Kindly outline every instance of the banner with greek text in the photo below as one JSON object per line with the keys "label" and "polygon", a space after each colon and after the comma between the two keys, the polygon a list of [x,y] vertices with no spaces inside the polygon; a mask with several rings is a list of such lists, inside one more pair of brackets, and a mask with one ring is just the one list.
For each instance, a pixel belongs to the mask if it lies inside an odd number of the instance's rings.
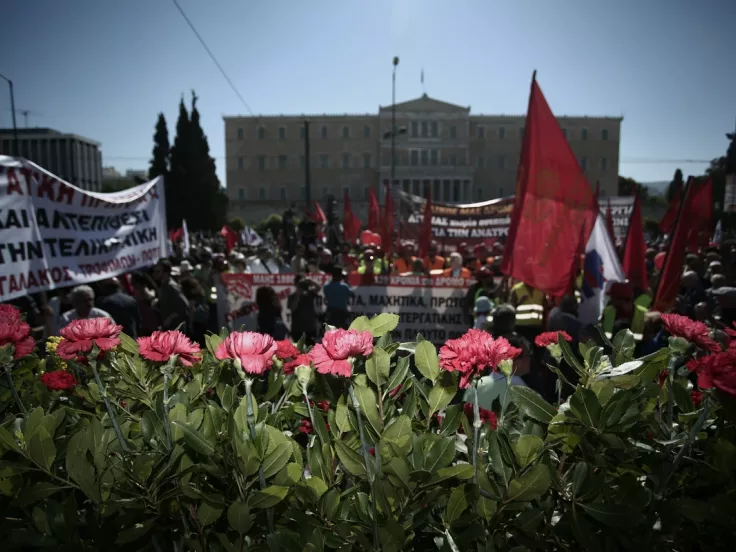
{"label": "banner with greek text", "polygon": [[[469,282],[461,278],[380,276],[368,280],[356,274],[351,274],[348,279],[355,295],[351,305],[352,318],[363,315],[370,317],[385,312],[398,314],[401,319],[395,333],[398,340],[413,341],[418,333],[434,343],[443,343],[447,340],[461,336],[468,328],[465,318],[463,306]],[[291,314],[286,307],[289,295],[295,292],[294,274],[224,274],[221,279],[226,299],[226,322],[234,329],[242,328],[255,332],[255,306],[254,301],[257,289],[264,286],[271,286],[278,295],[283,307],[283,318],[287,327],[291,327]],[[311,274],[308,278],[318,284],[321,291],[324,284],[330,281],[330,276]],[[316,299],[318,312],[323,311],[323,298],[321,292]]]}
{"label": "banner with greek text", "polygon": [[24,159],[0,156],[0,302],[28,294],[96,281],[155,264],[159,258],[166,255],[166,224],[163,180],[159,177],[147,183],[119,192],[106,194],[86,191],[60,179],[37,165]]}

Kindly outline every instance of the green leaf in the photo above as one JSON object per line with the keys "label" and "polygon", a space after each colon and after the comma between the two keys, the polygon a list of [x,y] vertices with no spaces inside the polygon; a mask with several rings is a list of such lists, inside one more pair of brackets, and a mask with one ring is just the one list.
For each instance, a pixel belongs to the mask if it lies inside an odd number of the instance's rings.
{"label": "green leaf", "polygon": [[474,474],[474,467],[470,464],[458,464],[445,468],[439,469],[431,480],[431,483],[436,483],[453,478],[464,480],[472,478]]}
{"label": "green leaf", "polygon": [[[444,381],[437,381],[428,394],[428,406],[429,410],[427,416],[430,417],[436,412],[447,406],[450,403],[457,393],[457,385],[446,385]],[[451,374],[446,373],[449,378],[442,378],[442,380],[448,379],[454,383]]]}
{"label": "green leaf", "polygon": [[70,438],[66,454],[66,470],[72,480],[76,482],[87,496],[96,502],[99,502],[101,498],[98,490],[95,484],[95,470],[91,463],[87,460],[86,454],[88,450],[86,436],[84,431],[79,431]]}
{"label": "green leaf", "polygon": [[169,412],[169,417],[171,428],[171,437],[173,442],[177,442],[183,438],[183,432],[180,427],[173,424],[174,420],[184,424],[187,420],[187,415],[186,408],[182,403],[178,403]]}
{"label": "green leaf", "polygon": [[382,438],[388,442],[393,443],[404,453],[408,453],[411,449],[412,435],[412,430],[411,421],[406,415],[401,415],[393,420],[393,423],[385,429]]}
{"label": "green leaf", "polygon": [[207,334],[205,337],[206,346],[210,353],[214,356],[218,347],[223,340],[219,335],[215,334]]}
{"label": "green leaf", "polygon": [[455,438],[437,438],[427,452],[423,459],[424,470],[433,473],[449,465],[455,457]]}
{"label": "green leaf", "polygon": [[212,444],[206,439],[203,436],[199,431],[191,428],[188,424],[174,420],[171,425],[178,427],[182,430],[184,439],[189,446],[198,453],[208,457],[214,454],[215,450]]}
{"label": "green leaf", "polygon": [[280,443],[273,452],[272,452],[265,457],[262,462],[263,474],[267,479],[277,474],[288,462],[292,454],[292,447],[290,443]]}
{"label": "green leaf", "polygon": [[439,375],[440,371],[439,363],[437,353],[433,344],[428,341],[423,341],[417,344],[415,352],[415,361],[418,371],[425,377],[432,381],[435,381]]}
{"label": "green leaf", "polygon": [[644,516],[639,512],[633,509],[629,506],[624,506],[615,504],[601,503],[594,503],[590,504],[579,504],[588,515],[600,522],[611,527],[619,527],[623,528],[636,526],[644,520]]}
{"label": "green leaf", "polygon": [[269,508],[274,506],[283,500],[286,496],[288,492],[288,487],[273,485],[256,492],[252,496],[250,503],[250,508]]}
{"label": "green leaf", "polygon": [[139,352],[137,341],[132,338],[124,333],[120,333],[119,336],[121,343],[120,345],[121,349],[133,355],[133,356],[137,356]]}
{"label": "green leaf", "polygon": [[390,356],[381,348],[375,347],[371,355],[366,360],[366,372],[367,376],[372,382],[378,386],[381,386],[387,383],[390,371]]}
{"label": "green leaf", "polygon": [[252,519],[250,515],[250,511],[248,505],[242,502],[236,501],[229,506],[227,513],[228,522],[231,528],[241,534],[245,534],[250,528],[252,524]]}
{"label": "green leaf", "polygon": [[444,415],[441,426],[440,436],[445,436],[449,434],[455,434],[460,426],[461,420],[464,412],[462,404],[456,404],[445,408]]}
{"label": "green leaf", "polygon": [[519,465],[523,468],[535,460],[540,450],[544,447],[544,443],[541,438],[531,435],[522,435],[514,446],[514,451]]}
{"label": "green leaf", "polygon": [[22,451],[18,444],[15,437],[4,427],[0,426],[0,441],[9,449],[19,453]]}
{"label": "green leaf", "polygon": [[617,333],[612,342],[615,355],[614,363],[616,366],[634,359],[635,340],[633,333],[628,329],[624,329]]}
{"label": "green leaf", "polygon": [[200,524],[204,527],[213,523],[220,517],[224,509],[219,507],[212,506],[205,501],[201,501],[197,510],[197,518]]}
{"label": "green leaf", "polygon": [[383,425],[380,419],[377,407],[377,399],[375,394],[371,388],[355,385],[353,388],[362,412],[376,432],[381,433]]}
{"label": "green leaf", "polygon": [[29,454],[32,460],[49,471],[56,456],[56,448],[52,438],[49,433],[44,427],[40,426],[36,430],[29,443]]}
{"label": "green leaf", "polygon": [[318,499],[326,492],[328,488],[324,480],[317,476],[314,476],[309,479],[306,482],[307,487],[314,491],[317,498]]}
{"label": "green leaf", "polygon": [[527,387],[515,385],[508,386],[508,388],[512,401],[519,407],[522,412],[533,419],[543,423],[548,424],[556,414],[555,408],[542,398],[538,393]]}
{"label": "green leaf", "polygon": [[226,384],[223,389],[220,397],[221,399],[222,408],[229,413],[234,405],[235,400],[236,396],[235,394],[235,390],[230,384]]}
{"label": "green leaf", "polygon": [[406,356],[398,359],[395,368],[390,374],[385,393],[387,394],[394,389],[405,382],[405,380],[410,368],[410,357]]}
{"label": "green leaf", "polygon": [[312,414],[314,421],[314,428],[322,443],[325,444],[329,444],[330,440],[329,433],[326,426],[322,412],[316,407],[312,407]]}
{"label": "green leaf", "polygon": [[563,339],[559,339],[558,343],[561,349],[565,362],[572,368],[580,375],[586,374],[586,369],[573,352],[568,342]]}
{"label": "green leaf", "polygon": [[331,489],[321,497],[321,507],[320,509],[324,518],[329,521],[333,520],[340,504],[340,494],[337,488]]}
{"label": "green leaf", "polygon": [[301,478],[303,470],[300,464],[299,464],[293,462],[286,465],[286,467],[279,472],[272,482],[277,485],[289,487],[298,482]]}
{"label": "green leaf", "polygon": [[381,313],[370,320],[370,326],[374,337],[380,337],[389,332],[393,331],[398,325],[400,319],[398,315],[389,313]]}
{"label": "green leaf", "polygon": [[27,487],[22,488],[15,500],[14,499],[13,505],[19,508],[24,508],[31,505],[40,500],[44,500],[60,490],[69,489],[68,487],[59,485],[59,484],[47,482],[40,482]]}
{"label": "green leaf", "polygon": [[508,497],[510,500],[523,501],[529,501],[537,498],[546,492],[550,486],[551,482],[549,470],[544,464],[537,464],[527,473],[511,481],[508,488]]}
{"label": "green leaf", "polygon": [[489,521],[497,511],[497,503],[494,501],[484,496],[480,496],[478,500],[477,508],[478,514],[482,516],[486,521]]}
{"label": "green leaf", "polygon": [[372,331],[372,327],[371,322],[366,316],[360,316],[355,318],[348,329],[355,330],[360,332],[367,331]]}
{"label": "green leaf", "polygon": [[347,471],[354,475],[358,476],[367,474],[363,459],[361,454],[351,448],[342,441],[336,440],[334,443],[335,450],[339,459]]}
{"label": "green leaf", "polygon": [[468,502],[465,493],[465,486],[463,485],[453,489],[448,501],[445,512],[444,519],[445,525],[448,526],[457,519],[459,519],[463,512],[468,508]]}
{"label": "green leaf", "polygon": [[572,412],[584,426],[595,429],[600,424],[601,410],[601,406],[594,392],[583,387],[578,387],[575,392],[570,398],[570,409]]}
{"label": "green leaf", "polygon": [[39,406],[30,411],[27,416],[25,420],[25,426],[23,432],[25,439],[28,440],[32,437],[38,427],[41,427],[41,423],[44,416],[44,410]]}
{"label": "green leaf", "polygon": [[590,472],[590,468],[588,464],[584,462],[580,462],[576,464],[572,474],[572,489],[573,497],[579,496],[585,492],[586,483]]}
{"label": "green leaf", "polygon": [[344,433],[350,431],[351,428],[349,420],[349,411],[344,395],[341,395],[338,401],[336,408],[336,423],[340,432]]}

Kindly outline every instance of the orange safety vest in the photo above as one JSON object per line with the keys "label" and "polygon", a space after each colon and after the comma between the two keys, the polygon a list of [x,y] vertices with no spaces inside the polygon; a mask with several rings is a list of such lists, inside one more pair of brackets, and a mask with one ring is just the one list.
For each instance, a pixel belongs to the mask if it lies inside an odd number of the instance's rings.
{"label": "orange safety vest", "polygon": [[407,272],[411,272],[413,269],[413,262],[415,261],[415,257],[411,257],[411,260],[407,262],[402,258],[397,259],[394,263],[395,268],[397,273],[401,274]]}
{"label": "orange safety vest", "polygon": [[443,269],[445,265],[445,258],[437,255],[432,258],[428,257],[424,259],[424,266],[427,271]]}

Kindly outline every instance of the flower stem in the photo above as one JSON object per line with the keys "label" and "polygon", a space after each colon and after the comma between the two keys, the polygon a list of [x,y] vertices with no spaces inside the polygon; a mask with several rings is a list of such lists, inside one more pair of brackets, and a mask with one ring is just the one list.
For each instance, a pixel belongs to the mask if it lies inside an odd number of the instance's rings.
{"label": "flower stem", "polygon": [[365,439],[365,435],[360,406],[354,391],[353,384],[350,383],[348,389],[356,414],[358,425],[362,451],[366,468],[366,473],[369,484],[371,495],[371,499],[373,518],[373,524],[374,550],[380,550],[377,516],[376,495],[374,485],[374,480],[369,450]]}
{"label": "flower stem", "polygon": [[164,383],[163,398],[164,414],[165,416],[164,425],[166,433],[167,444],[170,451],[172,445],[171,438],[169,418],[169,395],[168,397],[170,375],[167,371],[164,374]]}
{"label": "flower stem", "polygon": [[474,426],[473,447],[473,455],[472,460],[474,472],[474,484],[477,484],[478,476],[478,458],[479,438],[481,423],[479,409],[477,387],[477,380],[473,382],[473,398],[474,402],[473,406],[474,416],[473,428]]}
{"label": "flower stem", "polygon": [[303,395],[305,399],[312,428],[314,428],[316,434],[319,435],[319,432],[316,431],[316,426],[312,408],[310,402],[307,391],[306,385],[303,389]]}
{"label": "flower stem", "polygon": [[127,453],[129,450],[127,443],[125,441],[113,411],[112,406],[107,395],[106,390],[100,378],[97,368],[97,360],[91,358],[89,362],[92,368],[93,374],[106,407],[113,428],[121,447],[122,451]]}
{"label": "flower stem", "polygon": [[[246,394],[247,417],[252,441],[255,441],[256,437],[255,416],[253,405],[252,391],[253,379],[245,377],[244,382]],[[258,472],[260,488],[263,489],[267,488],[262,463],[260,463]],[[269,507],[267,510],[267,518],[270,532],[273,533],[274,529],[273,522],[273,510]]]}
{"label": "flower stem", "polygon": [[6,377],[8,381],[12,394],[17,405],[21,413],[25,416],[27,415],[27,411],[21,400],[13,381],[12,374],[11,365],[7,365],[5,368]]}

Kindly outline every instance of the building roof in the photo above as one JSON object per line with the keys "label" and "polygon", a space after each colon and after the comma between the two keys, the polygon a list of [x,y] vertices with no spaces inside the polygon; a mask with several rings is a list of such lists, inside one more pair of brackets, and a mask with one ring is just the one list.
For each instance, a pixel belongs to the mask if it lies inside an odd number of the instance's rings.
{"label": "building roof", "polygon": [[[17,129],[18,137],[20,139],[31,137],[46,138],[69,138],[100,147],[101,143],[97,141],[78,135],[71,133],[65,133],[54,129],[43,127],[25,127]],[[5,138],[14,137],[14,128],[0,128],[0,135]]]}
{"label": "building roof", "polygon": [[[421,97],[403,102],[397,103],[395,107],[397,111],[439,112],[469,112],[471,108],[438,100],[430,97],[425,92]],[[390,105],[380,107],[381,110],[389,110],[393,107]]]}

